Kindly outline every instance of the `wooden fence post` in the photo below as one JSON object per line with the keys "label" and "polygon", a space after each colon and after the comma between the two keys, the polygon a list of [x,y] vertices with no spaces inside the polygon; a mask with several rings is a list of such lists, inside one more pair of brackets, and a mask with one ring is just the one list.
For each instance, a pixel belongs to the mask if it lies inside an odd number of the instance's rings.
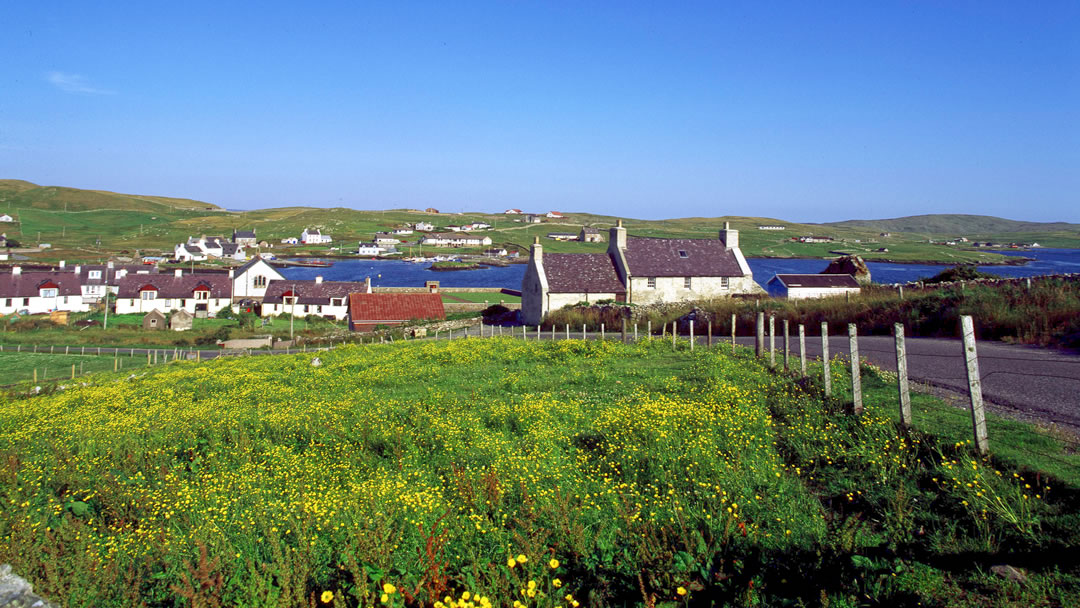
{"label": "wooden fence post", "polygon": [[676,345],[677,335],[677,325],[674,320],[672,323],[672,333],[671,331],[673,351],[676,348],[677,344]]}
{"label": "wooden fence post", "polygon": [[764,344],[764,313],[758,311],[756,321],[755,348],[755,356],[760,358],[762,355]]}
{"label": "wooden fence post", "polygon": [[827,397],[831,396],[831,378],[829,352],[828,322],[821,322],[822,357],[823,369],[823,382],[824,396]]}
{"label": "wooden fence post", "polygon": [[605,324],[601,323],[600,327],[601,335],[601,340],[603,340],[606,338],[605,329]]}
{"label": "wooden fence post", "polygon": [[689,323],[690,345],[690,350],[693,351],[694,349],[694,344],[695,340],[694,335],[694,321],[692,318]]}
{"label": "wooden fence post", "polygon": [[737,317],[736,313],[732,313],[731,320],[731,354],[734,355],[735,353],[736,339],[736,331]]}
{"label": "wooden fence post", "polygon": [[903,285],[899,285],[898,287],[899,295],[899,299],[902,300],[904,299],[904,294]]}
{"label": "wooden fence post", "polygon": [[805,378],[807,374],[806,348],[805,335],[805,325],[800,323],[798,325],[800,358],[801,372],[801,376]]}
{"label": "wooden fence post", "polygon": [[583,323],[582,334],[582,340],[586,340],[587,338],[587,324]]}
{"label": "wooden fence post", "polygon": [[713,345],[713,340],[712,323],[711,318],[707,326],[707,346],[710,350]]}
{"label": "wooden fence post", "polygon": [[567,323],[565,327],[566,339],[569,340],[570,338],[570,327],[568,323]]}
{"label": "wooden fence post", "polygon": [[858,345],[857,327],[853,322],[848,324],[849,343],[853,400],[853,410],[855,414],[861,414],[863,410],[860,367]]}
{"label": "wooden fence post", "polygon": [[769,343],[769,348],[770,368],[775,369],[776,365],[775,340],[775,315],[770,313],[768,321]]}
{"label": "wooden fence post", "polygon": [[71,379],[74,380],[75,376],[75,371],[76,367],[75,364],[72,364],[71,375]]}
{"label": "wooden fence post", "polygon": [[783,367],[785,371],[789,370],[790,345],[789,330],[789,320],[785,318],[782,322],[783,328],[783,346],[784,350],[783,357]]}
{"label": "wooden fence post", "polygon": [[537,325],[537,336],[536,340],[539,341],[541,340],[541,326],[539,325]]}
{"label": "wooden fence post", "polygon": [[986,454],[989,447],[984,408],[978,364],[975,338],[972,317],[968,315],[960,315],[963,338],[963,344],[969,390],[975,445],[980,454]]}
{"label": "wooden fence post", "polygon": [[638,337],[638,324],[634,322],[634,342],[637,343],[639,338]]}
{"label": "wooden fence post", "polygon": [[647,335],[650,339],[652,336],[651,323],[651,319],[647,321]]}
{"label": "wooden fence post", "polygon": [[899,323],[894,323],[894,334],[897,366],[900,415],[902,426],[907,427],[911,426],[911,415],[905,340],[905,332],[903,324]]}
{"label": "wooden fence post", "polygon": [[622,337],[621,339],[623,344],[627,344],[627,322],[624,316],[622,319]]}

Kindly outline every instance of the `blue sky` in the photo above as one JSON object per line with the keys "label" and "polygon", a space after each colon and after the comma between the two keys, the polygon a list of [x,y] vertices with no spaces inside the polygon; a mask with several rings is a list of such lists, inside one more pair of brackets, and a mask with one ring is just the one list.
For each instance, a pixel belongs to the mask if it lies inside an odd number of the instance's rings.
{"label": "blue sky", "polygon": [[45,184],[195,198],[236,209],[307,204],[376,209],[435,206],[445,211],[555,210],[595,212],[642,218],[749,215],[804,221],[891,217],[923,213],[972,213],[1044,221],[1080,221],[1080,3],[1072,2],[530,2],[243,3],[6,2],[0,10],[0,176]]}

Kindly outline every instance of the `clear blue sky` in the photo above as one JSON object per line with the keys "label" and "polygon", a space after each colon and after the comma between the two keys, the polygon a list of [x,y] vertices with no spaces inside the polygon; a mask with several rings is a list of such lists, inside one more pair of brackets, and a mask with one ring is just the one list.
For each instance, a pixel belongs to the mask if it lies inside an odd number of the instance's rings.
{"label": "clear blue sky", "polygon": [[437,207],[445,211],[557,210],[595,212],[645,218],[752,214],[806,222],[889,217],[922,213],[979,213],[1018,219],[1080,221],[1080,2],[1052,2],[527,2],[234,3],[220,2],[3,2],[0,9],[0,177],[27,179],[35,183],[196,198],[235,209],[301,204],[360,208]]}

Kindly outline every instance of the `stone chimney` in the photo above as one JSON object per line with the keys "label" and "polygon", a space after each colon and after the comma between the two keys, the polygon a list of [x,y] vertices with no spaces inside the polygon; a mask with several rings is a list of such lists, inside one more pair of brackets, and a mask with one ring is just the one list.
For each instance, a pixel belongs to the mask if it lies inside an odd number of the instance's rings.
{"label": "stone chimney", "polygon": [[60,260],[58,264],[59,266],[59,270],[64,270],[66,267],[66,261],[64,260]]}
{"label": "stone chimney", "polygon": [[530,248],[530,259],[538,266],[542,265],[543,261],[543,246],[541,245],[539,236],[534,236],[534,242]]}
{"label": "stone chimney", "polygon": [[627,235],[621,219],[618,219],[616,226],[610,229],[609,242],[611,244],[618,249],[625,249],[627,245]]}
{"label": "stone chimney", "polygon": [[316,276],[315,279],[315,284],[319,284],[323,283],[323,277],[321,276]]}
{"label": "stone chimney", "polygon": [[21,266],[13,266],[12,269],[12,275],[14,276],[18,276],[22,274],[22,270]]}
{"label": "stone chimney", "polygon": [[74,268],[74,273],[77,275],[81,273],[81,265],[76,265]]}
{"label": "stone chimney", "polygon": [[113,269],[114,267],[114,262],[112,261],[108,261],[107,264],[107,268],[109,269]]}
{"label": "stone chimney", "polygon": [[174,270],[174,276],[177,277],[181,277],[183,273],[182,269],[178,268]]}
{"label": "stone chimney", "polygon": [[364,293],[372,293],[372,284],[370,276],[366,277],[365,276],[364,285]]}
{"label": "stone chimney", "polygon": [[233,269],[229,269],[228,274],[229,279],[231,280],[235,278],[235,270]]}
{"label": "stone chimney", "polygon": [[126,276],[127,276],[129,270],[125,269],[120,269],[122,270],[117,271],[115,275],[115,279],[117,280],[121,279]]}
{"label": "stone chimney", "polygon": [[738,230],[732,229],[730,227],[730,222],[724,222],[724,228],[719,233],[719,238],[725,246],[727,248],[739,248],[739,243]]}

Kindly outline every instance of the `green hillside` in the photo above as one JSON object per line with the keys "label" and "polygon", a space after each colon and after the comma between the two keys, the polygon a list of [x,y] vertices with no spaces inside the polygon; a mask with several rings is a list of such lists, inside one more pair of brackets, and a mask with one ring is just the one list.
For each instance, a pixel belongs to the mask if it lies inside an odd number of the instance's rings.
{"label": "green hillside", "polygon": [[[374,233],[424,221],[443,229],[448,225],[484,221],[496,228],[486,233],[496,245],[525,252],[537,236],[550,252],[603,252],[605,243],[559,242],[545,238],[552,232],[578,232],[583,225],[606,230],[622,219],[630,235],[676,238],[716,238],[725,221],[740,231],[741,245],[746,256],[829,258],[840,252],[858,254],[869,260],[1002,263],[1010,259],[991,251],[929,243],[963,235],[974,240],[1034,242],[1053,247],[1080,247],[1078,225],[1025,223],[978,216],[920,216],[893,220],[840,222],[827,224],[799,224],[773,218],[733,216],[647,220],[583,213],[569,213],[565,220],[546,220],[540,224],[525,224],[520,216],[488,213],[433,214],[403,208],[380,211],[340,208],[285,207],[238,212],[227,211],[213,204],[192,200],[40,186],[20,180],[0,180],[0,211],[14,216],[19,221],[4,231],[24,244],[50,243],[53,248],[32,256],[39,261],[98,259],[120,252],[167,252],[191,235],[229,235],[235,229],[255,229],[258,237],[276,245],[285,237],[297,237],[304,228],[318,228],[331,235],[340,251],[353,250],[359,241],[370,241]],[[802,235],[828,236],[835,240],[822,244],[807,244],[796,241]],[[329,246],[285,250],[310,254],[339,253]],[[415,234],[399,247],[407,253],[419,253]],[[958,228],[967,220],[980,230],[1011,230],[1007,233],[963,231]],[[781,225],[785,230],[759,230],[764,225]]]}
{"label": "green hillside", "polygon": [[1063,222],[1049,222],[1045,223],[1010,220],[991,216],[956,214],[931,214],[876,220],[851,220],[820,224],[829,227],[863,229],[892,232],[908,232],[947,235],[1026,233],[1070,232],[1080,235],[1080,224],[1071,224]]}

